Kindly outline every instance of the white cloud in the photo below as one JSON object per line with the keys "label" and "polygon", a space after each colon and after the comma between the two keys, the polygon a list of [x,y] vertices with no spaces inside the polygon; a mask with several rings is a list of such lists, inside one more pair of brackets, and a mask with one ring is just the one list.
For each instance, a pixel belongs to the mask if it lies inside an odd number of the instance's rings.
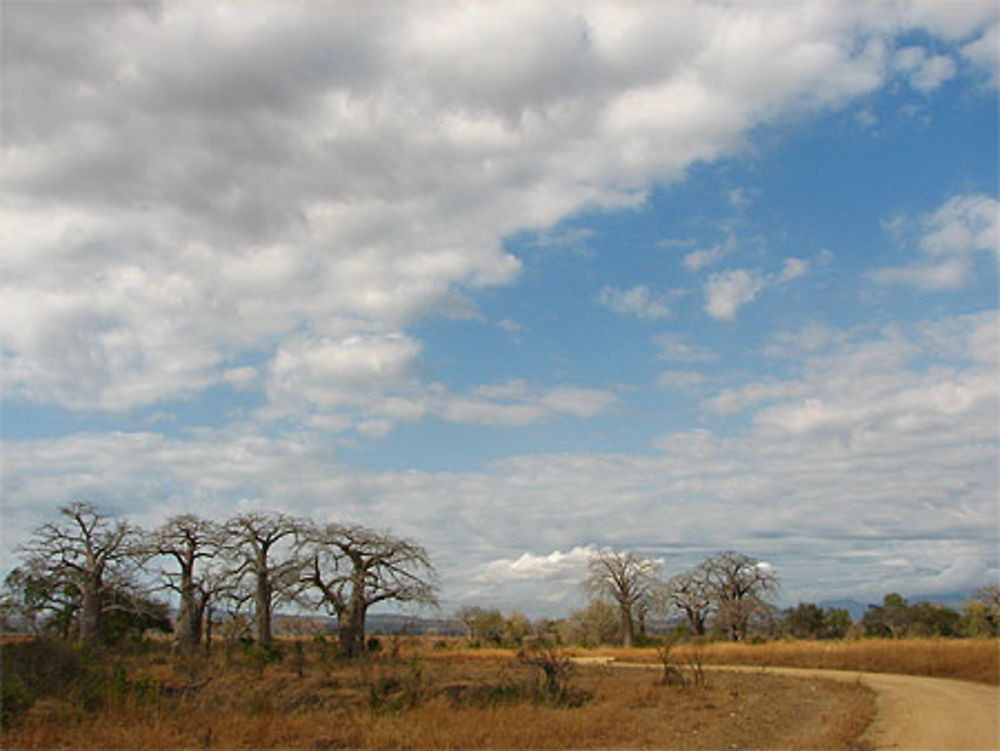
{"label": "white cloud", "polygon": [[924,93],[929,93],[954,76],[956,71],[956,65],[953,59],[945,55],[928,55],[924,47],[910,46],[897,50],[893,62],[896,69],[908,75],[911,86]]}
{"label": "white cloud", "polygon": [[[2,259],[3,342],[9,393],[14,397],[82,409],[120,410],[193,394],[219,382],[244,357],[288,350],[299,336],[330,340],[398,334],[429,315],[474,315],[461,289],[512,283],[521,263],[503,249],[503,238],[517,232],[542,231],[583,208],[637,206],[654,182],[677,180],[695,160],[712,160],[740,148],[749,129],[771,119],[843,104],[885,82],[884,45],[876,39],[921,25],[932,33],[970,33],[992,16],[985,7],[962,8],[959,19],[926,8],[813,4],[803,7],[715,4],[643,6],[557,3],[521,6],[425,4],[419,10],[335,4],[322,8],[287,4],[234,11],[227,6],[169,3],[152,12],[124,4],[80,7],[17,5],[6,11],[4,225],[13,242]],[[579,232],[558,242],[586,242]]]}
{"label": "white cloud", "polygon": [[985,252],[1000,259],[1000,202],[988,195],[955,195],[921,222],[922,234],[919,244],[921,259],[918,263],[905,266],[884,268],[871,273],[870,278],[879,283],[892,283],[913,286],[926,291],[954,290],[964,287],[969,281],[976,255]]}
{"label": "white cloud", "polygon": [[776,283],[784,283],[804,276],[809,272],[810,268],[809,262],[798,258],[787,258],[784,262],[784,266],[782,271],[776,279]]}
{"label": "white cloud", "polygon": [[962,46],[960,51],[962,56],[976,67],[985,73],[989,82],[993,86],[1000,84],[1000,24],[994,24],[977,39]]}
{"label": "white cloud", "polygon": [[704,290],[706,299],[705,310],[709,315],[720,320],[733,321],[740,308],[753,300],[766,285],[766,279],[754,271],[741,269],[712,274],[705,284]]}
{"label": "white cloud", "polygon": [[527,552],[516,558],[499,559],[485,564],[473,575],[473,579],[481,578],[501,582],[508,579],[543,579],[555,577],[564,579],[567,573],[581,581],[585,573],[588,560],[596,551],[595,546],[577,546],[564,553],[558,550],[546,555],[538,555]]}
{"label": "white cloud", "polygon": [[602,412],[617,401],[617,397],[609,391],[562,385],[547,389],[533,389],[521,380],[514,380],[505,383],[479,387],[467,395],[455,395],[444,393],[437,397],[430,408],[444,419],[451,422],[497,426],[520,426],[558,415],[582,418],[592,417]]}
{"label": "white cloud", "polygon": [[660,387],[674,389],[684,392],[691,393],[696,392],[706,383],[707,379],[705,375],[694,371],[688,371],[671,370],[661,373],[656,382]]}
{"label": "white cloud", "polygon": [[726,256],[733,252],[736,247],[736,238],[730,235],[725,241],[716,245],[709,249],[698,249],[686,255],[683,260],[684,265],[692,272],[696,272],[707,266],[713,265]]}
{"label": "white cloud", "polygon": [[711,362],[717,360],[718,356],[707,347],[689,342],[687,336],[681,333],[667,333],[654,336],[652,340],[659,350],[658,359],[674,362]]}
{"label": "white cloud", "polygon": [[714,318],[727,321],[734,321],[739,309],[753,301],[765,288],[785,284],[808,274],[812,265],[806,260],[791,257],[784,260],[782,271],[777,274],[765,275],[756,270],[738,269],[712,274],[704,284],[705,312]]}
{"label": "white cloud", "polygon": [[606,286],[602,289],[597,298],[598,303],[621,315],[628,315],[636,317],[642,320],[655,320],[663,318],[670,314],[667,296],[654,294],[647,285],[641,284],[626,290],[611,286]]}

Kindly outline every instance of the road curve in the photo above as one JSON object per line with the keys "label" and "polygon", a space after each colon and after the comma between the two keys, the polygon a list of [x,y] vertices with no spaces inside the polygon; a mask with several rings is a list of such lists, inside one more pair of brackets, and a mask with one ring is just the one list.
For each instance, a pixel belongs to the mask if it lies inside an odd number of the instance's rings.
{"label": "road curve", "polygon": [[862,739],[878,750],[889,749],[900,751],[969,751],[982,749],[992,751],[1000,750],[1000,687],[966,681],[918,676],[835,670],[773,667],[721,666],[705,665],[706,669],[742,671],[805,677],[812,677],[849,682],[860,681],[876,693],[876,717]]}

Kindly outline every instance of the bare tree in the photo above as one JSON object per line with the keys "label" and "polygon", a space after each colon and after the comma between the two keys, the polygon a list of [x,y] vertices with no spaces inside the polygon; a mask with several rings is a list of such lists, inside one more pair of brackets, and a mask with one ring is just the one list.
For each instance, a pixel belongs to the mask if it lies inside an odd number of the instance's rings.
{"label": "bare tree", "polygon": [[216,523],[191,514],[170,517],[161,527],[147,535],[145,546],[149,553],[169,557],[176,566],[176,570],[163,572],[166,587],[179,595],[179,607],[174,623],[174,647],[181,656],[191,656],[195,654],[202,640],[206,609],[224,581],[223,577],[216,576],[204,565],[218,555],[222,541],[222,531]]}
{"label": "bare tree", "polygon": [[699,637],[706,633],[706,622],[712,606],[712,601],[710,583],[704,565],[700,565],[691,570],[677,575],[667,581],[664,591],[664,604],[680,611],[685,615],[691,634]]}
{"label": "bare tree", "polygon": [[290,598],[299,580],[303,562],[296,554],[295,538],[301,533],[305,525],[303,521],[288,515],[277,513],[253,512],[235,517],[224,524],[224,548],[236,563],[231,576],[234,580],[249,577],[253,580],[253,591],[255,634],[260,646],[270,647],[272,642],[271,616],[276,603],[283,598]]}
{"label": "bare tree", "polygon": [[702,563],[709,585],[709,589],[716,612],[716,623],[721,626],[731,641],[745,641],[750,619],[755,615],[765,613],[769,606],[764,596],[777,591],[780,580],[772,567],[749,556],[731,550],[708,558]]}
{"label": "bare tree", "polygon": [[32,538],[21,549],[27,556],[25,569],[32,576],[48,582],[54,592],[70,596],[75,602],[71,605],[78,610],[77,623],[79,642],[88,647],[98,646],[102,616],[105,609],[114,598],[108,597],[115,589],[120,594],[129,589],[129,564],[133,559],[137,530],[124,520],[114,521],[87,502],[75,502],[59,509],[63,521],[45,524],[34,532]]}
{"label": "bare tree", "polygon": [[426,604],[437,604],[433,582],[435,573],[426,550],[421,546],[402,538],[353,525],[330,524],[313,527],[307,537],[308,565],[304,570],[303,583],[317,589],[319,603],[324,604],[336,614],[342,654],[350,658],[360,655],[364,648],[365,622],[368,609],[377,603],[390,600]]}
{"label": "bare tree", "polygon": [[588,560],[588,576],[583,584],[592,594],[612,600],[617,604],[621,618],[623,647],[631,647],[634,641],[636,615],[641,607],[647,605],[658,585],[657,575],[660,566],[651,559],[642,557],[628,551],[609,549],[593,553]]}

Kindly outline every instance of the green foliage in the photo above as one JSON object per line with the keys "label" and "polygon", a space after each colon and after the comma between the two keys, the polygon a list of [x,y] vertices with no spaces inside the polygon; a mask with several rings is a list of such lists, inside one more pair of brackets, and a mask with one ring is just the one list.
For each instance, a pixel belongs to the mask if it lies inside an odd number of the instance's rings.
{"label": "green foliage", "polygon": [[976,637],[995,637],[1000,636],[1000,585],[992,584],[978,589],[963,607],[960,625],[961,632],[965,635]]}
{"label": "green foliage", "polygon": [[32,641],[0,645],[0,659],[3,665],[2,682],[3,728],[14,726],[37,699],[51,699],[65,701],[81,712],[92,712],[111,707],[128,707],[153,710],[159,706],[161,691],[160,681],[152,676],[141,674],[131,678],[122,666],[108,661],[98,662],[85,650],[61,640],[49,639],[36,639]]}
{"label": "green foliage", "polygon": [[846,636],[853,622],[847,610],[836,608],[825,609],[813,603],[800,603],[799,605],[784,612],[781,626],[784,633],[797,639],[838,639]]}
{"label": "green foliage", "polygon": [[861,621],[867,636],[889,638],[939,636],[952,636],[959,635],[961,630],[961,616],[955,611],[943,605],[932,603],[922,602],[911,605],[900,595],[895,592],[885,595],[882,606],[870,606]]}
{"label": "green foliage", "polygon": [[9,675],[6,669],[0,679],[0,730],[6,731],[15,725],[33,704],[36,698],[35,694],[29,690],[20,677],[16,675]]}
{"label": "green foliage", "polygon": [[165,634],[170,633],[172,628],[168,604],[136,593],[129,593],[118,590],[110,590],[104,594],[103,614],[100,626],[101,643],[111,647],[128,643],[137,644],[141,642],[147,631],[156,631]]}

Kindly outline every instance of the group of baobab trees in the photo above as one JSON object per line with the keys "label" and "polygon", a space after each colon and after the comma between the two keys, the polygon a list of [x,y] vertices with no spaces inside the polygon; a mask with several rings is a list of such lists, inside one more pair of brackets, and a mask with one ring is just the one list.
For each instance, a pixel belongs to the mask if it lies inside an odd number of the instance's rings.
{"label": "group of baobab trees", "polygon": [[225,607],[233,616],[252,608],[255,642],[267,650],[273,646],[271,616],[280,603],[295,603],[310,610],[323,609],[336,616],[342,653],[349,658],[363,652],[366,614],[371,605],[388,600],[426,604],[436,604],[433,567],[425,548],[400,537],[349,524],[324,524],[281,513],[249,512],[218,522],[189,514],[174,516],[155,530],[145,531],[127,521],[103,513],[87,502],[77,502],[60,508],[60,520],[42,525],[20,549],[24,564],[7,577],[8,598],[12,577],[17,583],[20,616],[33,624],[57,617],[73,623],[78,641],[91,648],[100,642],[101,622],[110,609],[149,601],[140,595],[158,588],[175,592],[178,604],[173,623],[175,649],[182,657],[196,654],[202,644],[210,644],[214,608]]}
{"label": "group of baobab trees", "polygon": [[710,617],[731,641],[745,641],[751,618],[766,612],[771,607],[765,598],[777,590],[780,580],[771,566],[745,554],[729,551],[708,557],[694,568],[664,580],[660,576],[661,565],[656,560],[628,551],[609,549],[596,552],[589,557],[585,587],[594,595],[614,603],[619,608],[623,646],[632,646],[637,628],[643,632],[647,613],[679,611],[686,618],[691,635],[705,636]]}
{"label": "group of baobab trees", "polygon": [[[435,572],[425,548],[409,540],[353,524],[320,524],[305,518],[271,512],[247,512],[220,522],[189,514],[173,516],[156,529],[146,530],[102,512],[84,501],[59,508],[59,520],[42,525],[19,549],[24,562],[5,579],[4,611],[13,611],[33,629],[59,622],[67,635],[71,626],[80,643],[93,648],[101,642],[102,621],[112,610],[150,605],[150,592],[168,590],[176,595],[177,609],[172,621],[175,651],[189,657],[211,643],[214,614],[224,607],[232,624],[251,612],[255,640],[264,650],[273,647],[272,616],[278,606],[292,604],[309,611],[323,610],[336,617],[341,654],[352,658],[365,650],[365,618],[370,607],[385,600],[436,606]],[[683,612],[693,635],[705,635],[709,617],[732,641],[745,640],[750,619],[770,608],[764,597],[776,590],[779,579],[771,567],[736,551],[710,556],[693,569],[663,581],[658,561],[627,551],[604,548],[590,557],[585,585],[591,593],[618,606],[623,644],[632,647],[637,629],[642,633],[647,613]]]}

